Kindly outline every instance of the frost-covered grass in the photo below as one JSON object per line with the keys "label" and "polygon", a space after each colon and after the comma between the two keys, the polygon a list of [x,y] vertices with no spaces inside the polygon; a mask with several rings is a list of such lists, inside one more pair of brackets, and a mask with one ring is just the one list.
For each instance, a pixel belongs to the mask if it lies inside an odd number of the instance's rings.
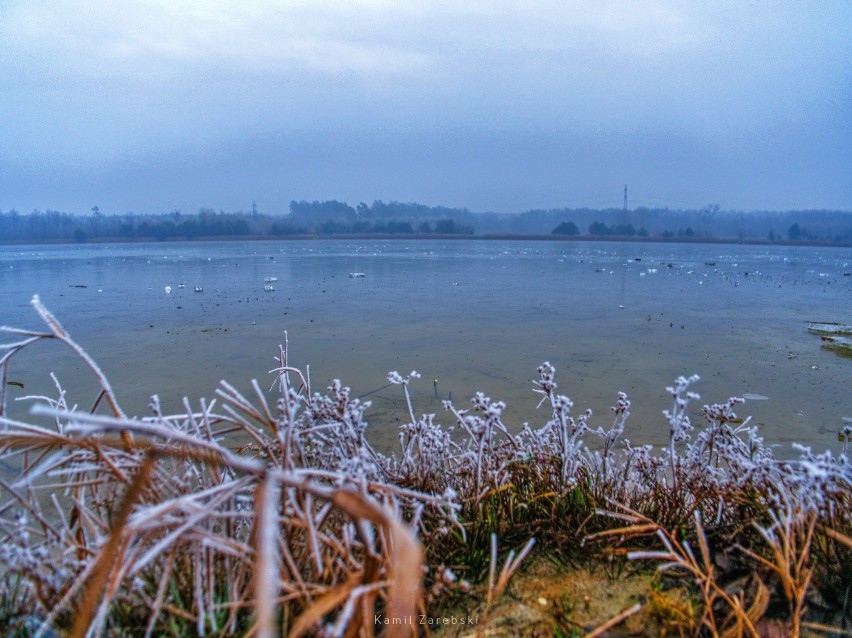
{"label": "frost-covered grass", "polygon": [[[12,635],[268,636],[277,635],[411,635],[421,614],[435,614],[461,596],[480,602],[485,614],[530,550],[566,561],[601,561],[613,571],[629,566],[661,570],[669,582],[690,583],[698,616],[687,626],[700,635],[756,636],[771,622],[796,637],[805,624],[849,624],[852,599],[852,472],[846,456],[799,447],[796,460],[777,460],[754,426],[734,413],[742,399],[703,407],[703,424],[691,423],[688,410],[698,378],[679,378],[669,390],[673,403],[665,413],[671,442],[661,450],[629,443],[629,398],[620,393],[605,426],[595,425],[592,413],[573,414],[571,400],[558,392],[554,367],[542,363],[535,386],[549,415],[544,425],[510,428],[501,419],[505,405],[478,392],[466,408],[445,401],[446,428],[432,414],[415,414],[408,391],[419,375],[388,375],[405,397],[409,416],[399,428],[400,450],[387,456],[374,449],[366,436],[368,403],[353,397],[339,381],[319,393],[280,348],[273,404],[255,381],[251,397],[223,382],[214,401],[185,402],[180,414],[164,414],[154,396],[149,417],[128,418],[98,366],[35,297],[33,305],[46,324],[46,332],[5,329],[15,340],[0,350],[0,459],[19,474],[0,483],[0,623]],[[34,418],[22,423],[6,416],[8,366],[29,344],[42,340],[60,341],[75,350],[102,387],[90,410],[76,408],[56,380],[56,397],[32,397]]]}

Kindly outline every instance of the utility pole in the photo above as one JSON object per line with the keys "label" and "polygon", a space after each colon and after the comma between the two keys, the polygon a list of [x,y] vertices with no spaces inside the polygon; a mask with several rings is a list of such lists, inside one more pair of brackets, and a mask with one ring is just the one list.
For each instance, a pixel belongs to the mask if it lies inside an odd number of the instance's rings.
{"label": "utility pole", "polygon": [[627,210],[628,192],[628,188],[626,184],[625,184],[624,188],[623,207],[623,211],[626,212]]}

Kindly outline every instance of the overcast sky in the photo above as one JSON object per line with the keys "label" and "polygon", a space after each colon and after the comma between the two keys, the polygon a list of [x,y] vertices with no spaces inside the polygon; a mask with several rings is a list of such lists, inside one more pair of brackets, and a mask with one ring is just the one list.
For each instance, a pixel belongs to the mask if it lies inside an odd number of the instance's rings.
{"label": "overcast sky", "polygon": [[629,186],[629,206],[699,207],[716,202],[724,209],[852,208],[852,1],[782,2],[495,0],[230,1],[210,0],[0,0],[0,210],[51,209],[82,213],[97,205],[106,213],[251,209],[253,199],[261,212],[285,212],[291,199],[400,200],[505,212],[558,206],[620,207],[624,184]]}

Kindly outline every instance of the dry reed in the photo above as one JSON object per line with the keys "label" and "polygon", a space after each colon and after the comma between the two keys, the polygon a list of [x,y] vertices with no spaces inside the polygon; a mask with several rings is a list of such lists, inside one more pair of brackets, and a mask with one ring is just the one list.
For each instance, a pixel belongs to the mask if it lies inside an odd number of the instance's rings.
{"label": "dry reed", "polygon": [[[679,378],[670,390],[669,444],[659,452],[623,439],[631,401],[620,393],[610,426],[594,428],[590,410],[574,417],[570,398],[557,393],[555,370],[548,362],[539,367],[536,387],[551,416],[541,427],[509,428],[503,421],[504,404],[478,392],[467,409],[443,402],[459,431],[439,425],[432,414],[416,415],[408,386],[420,375],[390,373],[389,383],[401,386],[408,414],[400,428],[400,454],[377,453],[366,436],[368,402],[362,402],[337,380],[323,393],[312,391],[309,374],[289,364],[286,345],[280,349],[272,402],[254,381],[250,397],[223,381],[215,399],[167,416],[153,396],[150,417],[128,418],[99,367],[35,297],[32,305],[49,329],[43,332],[4,328],[18,340],[0,346],[0,461],[17,469],[15,478],[0,479],[1,621],[20,636],[65,631],[71,636],[121,635],[290,636],[416,635],[424,630],[416,620],[436,615],[449,595],[480,596],[487,614],[534,545],[568,561],[595,554],[613,567],[626,560],[659,562],[664,572],[689,580],[700,601],[701,619],[689,630],[701,635],[758,635],[770,617],[794,637],[806,626],[848,627],[852,568],[852,473],[846,456],[799,448],[799,458],[781,462],[749,423],[733,413],[741,398],[703,408],[704,427],[690,422],[696,377]],[[73,350],[93,373],[101,388],[89,412],[71,408],[57,379],[57,397],[34,397],[33,423],[8,417],[7,373],[13,358],[39,340],[58,340]],[[497,574],[497,538],[513,549]],[[468,581],[486,583],[470,591]]]}

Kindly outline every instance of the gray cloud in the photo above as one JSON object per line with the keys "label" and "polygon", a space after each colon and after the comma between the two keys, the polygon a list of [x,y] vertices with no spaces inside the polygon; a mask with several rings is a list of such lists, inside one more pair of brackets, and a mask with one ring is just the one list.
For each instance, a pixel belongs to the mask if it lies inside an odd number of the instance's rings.
{"label": "gray cloud", "polygon": [[247,207],[252,199],[281,211],[292,198],[399,199],[468,206],[474,209],[519,210],[534,206],[618,204],[619,189],[627,181],[652,204],[701,206],[713,200],[732,208],[852,207],[850,76],[852,9],[848,3],[788,3],[564,2],[537,0],[509,2],[257,2],[245,7],[223,2],[10,1],[0,7],[0,208],[54,208],[84,211],[95,203],[114,211]]}

